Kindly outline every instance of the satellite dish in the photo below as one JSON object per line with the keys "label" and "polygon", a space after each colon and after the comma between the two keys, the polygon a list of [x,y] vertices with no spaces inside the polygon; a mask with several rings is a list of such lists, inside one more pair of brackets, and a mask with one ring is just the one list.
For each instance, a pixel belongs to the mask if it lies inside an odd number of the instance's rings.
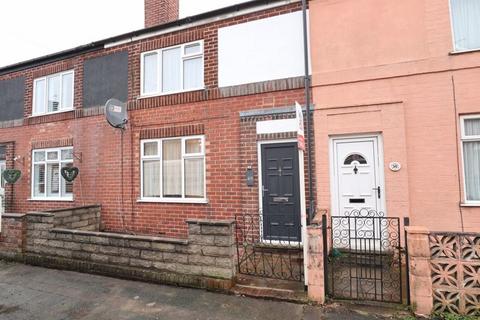
{"label": "satellite dish", "polygon": [[105,106],[105,113],[107,121],[112,127],[124,129],[126,124],[128,121],[128,117],[126,103],[122,102],[117,99],[113,99],[108,100]]}

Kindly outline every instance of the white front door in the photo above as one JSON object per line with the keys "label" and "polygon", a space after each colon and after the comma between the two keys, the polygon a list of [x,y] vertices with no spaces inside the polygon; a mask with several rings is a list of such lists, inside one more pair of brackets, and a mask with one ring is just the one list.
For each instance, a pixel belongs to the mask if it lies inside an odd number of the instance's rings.
{"label": "white front door", "polygon": [[332,216],[338,216],[348,215],[355,210],[373,210],[379,212],[384,212],[384,194],[383,171],[379,140],[378,136],[369,136],[371,137],[348,138],[336,138],[332,140],[332,181],[333,185],[332,192]]}

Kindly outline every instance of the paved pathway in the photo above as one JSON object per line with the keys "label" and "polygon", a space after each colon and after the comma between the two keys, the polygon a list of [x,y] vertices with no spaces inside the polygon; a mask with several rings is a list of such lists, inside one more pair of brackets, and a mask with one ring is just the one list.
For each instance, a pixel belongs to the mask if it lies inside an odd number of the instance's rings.
{"label": "paved pathway", "polygon": [[375,316],[353,312],[341,307],[323,309],[318,307],[271,301],[253,299],[209,292],[202,290],[189,289],[130,281],[80,273],[47,269],[0,261],[0,320],[41,319],[53,320],[60,319],[88,319],[97,320],[110,319],[120,320],[124,319],[201,320],[207,319],[232,320],[236,319],[247,320],[253,319],[264,320],[325,319],[352,320],[375,319]]}

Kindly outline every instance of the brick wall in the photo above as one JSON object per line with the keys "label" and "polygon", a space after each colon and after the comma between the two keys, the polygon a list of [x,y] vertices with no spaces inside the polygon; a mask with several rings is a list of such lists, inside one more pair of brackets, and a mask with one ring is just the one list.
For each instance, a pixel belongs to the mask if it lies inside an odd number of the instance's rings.
{"label": "brick wall", "polygon": [[[315,107],[317,178],[318,184],[317,201],[320,208],[330,210],[335,208],[332,204],[330,165],[330,139],[334,136],[348,136],[380,133],[383,141],[383,165],[385,180],[386,215],[393,217],[409,216],[411,225],[429,226],[432,231],[453,231],[476,232],[480,229],[480,207],[465,203],[465,192],[463,172],[460,116],[480,114],[480,53],[451,54],[453,47],[449,2],[432,0],[418,1],[414,0],[387,2],[377,0],[328,2],[319,0],[311,0],[310,5],[312,64],[312,82]],[[379,5],[384,6],[384,15],[374,22],[381,28],[372,28],[372,18],[379,9]],[[391,171],[388,164],[392,162],[398,162],[403,166],[399,172]],[[330,21],[329,17],[336,16],[340,13],[345,15],[341,21]]]}
{"label": "brick wall", "polygon": [[166,23],[172,21],[177,20],[179,15],[179,0],[145,0],[144,10],[145,12],[145,27],[147,28],[158,25]]}
{"label": "brick wall", "polygon": [[0,256],[11,258],[21,255],[25,247],[25,237],[26,233],[25,222],[25,214],[3,214],[1,220],[2,225],[0,235]]}
{"label": "brick wall", "polygon": [[[4,187],[5,194],[4,195],[4,202],[5,200],[4,206],[5,212],[13,212],[13,199],[14,201],[13,194],[14,196],[15,185],[10,184],[6,183]],[[15,143],[13,142],[8,142],[3,144],[5,147],[5,153],[6,157],[5,161],[7,169],[11,169],[15,168],[15,160],[14,162],[15,154]]]}
{"label": "brick wall", "polygon": [[[188,229],[185,221],[189,219],[229,219],[246,209],[242,195],[245,168],[242,160],[240,111],[256,109],[291,106],[297,101],[304,105],[303,82],[298,79],[283,79],[229,88],[218,88],[217,28],[300,10],[300,3],[296,3],[214,22],[194,28],[174,32],[97,51],[86,53],[67,59],[0,76],[0,80],[23,75],[26,79],[25,118],[22,126],[0,128],[0,144],[14,140],[15,156],[21,157],[20,161],[12,162],[12,167],[22,170],[22,178],[14,186],[9,211],[16,212],[41,211],[98,203],[102,204],[102,220],[107,231],[186,238]],[[138,201],[140,194],[140,139],[150,135],[167,135],[171,132],[184,132],[184,127],[191,125],[203,128],[206,144],[206,191],[208,203],[200,204],[143,203]],[[140,94],[140,52],[201,39],[205,42],[205,90],[157,97],[137,99]],[[129,55],[129,87],[128,92],[129,122],[124,132],[111,128],[105,121],[102,108],[82,109],[83,63],[85,59],[101,56],[126,50]],[[73,146],[75,155],[74,163],[81,171],[74,183],[74,202],[42,201],[31,200],[31,150],[38,146],[61,146],[66,144]],[[75,72],[74,111],[31,118],[33,78],[72,68]]]}

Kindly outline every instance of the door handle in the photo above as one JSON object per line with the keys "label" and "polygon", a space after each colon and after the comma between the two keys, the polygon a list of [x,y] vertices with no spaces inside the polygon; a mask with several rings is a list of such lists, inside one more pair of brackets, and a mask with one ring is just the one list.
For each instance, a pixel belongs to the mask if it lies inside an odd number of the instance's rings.
{"label": "door handle", "polygon": [[265,192],[268,192],[268,189],[265,188],[263,184],[262,187],[262,196],[264,197],[265,196]]}
{"label": "door handle", "polygon": [[381,199],[381,187],[379,186],[375,188],[372,189],[375,190],[376,190],[378,198],[379,199]]}

